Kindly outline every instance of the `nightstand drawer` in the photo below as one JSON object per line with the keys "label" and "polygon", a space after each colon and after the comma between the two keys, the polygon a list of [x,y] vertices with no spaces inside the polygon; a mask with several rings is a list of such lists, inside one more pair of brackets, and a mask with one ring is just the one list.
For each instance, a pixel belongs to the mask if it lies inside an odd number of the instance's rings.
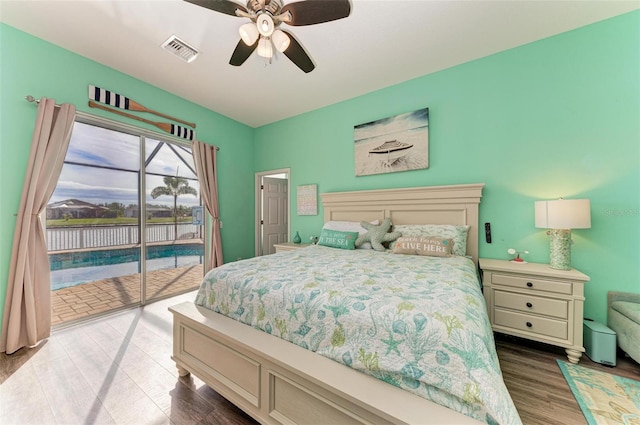
{"label": "nightstand drawer", "polygon": [[507,327],[536,334],[548,336],[565,340],[568,339],[568,325],[567,321],[556,320],[508,311],[497,308],[495,310],[495,325]]}
{"label": "nightstand drawer", "polygon": [[532,277],[524,277],[495,273],[493,273],[491,283],[495,285],[503,285],[512,287],[564,294],[572,295],[572,284],[569,282],[563,282],[539,279]]}
{"label": "nightstand drawer", "polygon": [[527,313],[533,313],[561,319],[568,319],[568,301],[564,300],[552,299],[535,296],[527,294],[520,294],[496,290],[494,294],[494,305],[497,307],[521,311]]}

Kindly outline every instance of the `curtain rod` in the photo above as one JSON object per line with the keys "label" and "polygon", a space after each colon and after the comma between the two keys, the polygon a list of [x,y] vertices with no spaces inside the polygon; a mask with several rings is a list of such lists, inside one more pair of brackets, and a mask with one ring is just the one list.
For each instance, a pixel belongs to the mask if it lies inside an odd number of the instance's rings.
{"label": "curtain rod", "polygon": [[[31,95],[27,95],[26,97],[25,95],[25,100],[31,103],[34,103],[39,104],[41,100],[37,99]],[[216,151],[220,151],[220,147],[218,146],[216,146]],[[55,103],[55,107],[58,108],[62,105],[56,104]]]}
{"label": "curtain rod", "polygon": [[[29,102],[38,104],[40,103],[40,99],[37,99],[30,95],[26,95],[28,96],[25,96],[25,100]],[[55,107],[59,108],[62,105],[55,104]]]}

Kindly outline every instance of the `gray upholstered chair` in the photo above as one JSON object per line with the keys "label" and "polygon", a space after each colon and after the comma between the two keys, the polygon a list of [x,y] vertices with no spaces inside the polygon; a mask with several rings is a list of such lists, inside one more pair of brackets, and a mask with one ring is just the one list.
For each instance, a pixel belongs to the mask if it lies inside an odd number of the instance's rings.
{"label": "gray upholstered chair", "polygon": [[609,291],[608,294],[608,312],[607,319],[608,327],[615,331],[617,335],[617,342],[619,347],[638,363],[640,363],[640,294]]}

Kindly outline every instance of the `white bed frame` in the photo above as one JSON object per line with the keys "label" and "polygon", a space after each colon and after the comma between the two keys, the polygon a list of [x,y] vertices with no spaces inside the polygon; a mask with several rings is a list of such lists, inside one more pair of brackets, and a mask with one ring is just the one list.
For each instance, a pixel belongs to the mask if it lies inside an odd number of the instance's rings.
{"label": "white bed frame", "polygon": [[[311,352],[279,338],[267,334],[189,302],[185,302],[169,308],[174,315],[173,340],[173,359],[176,363],[180,376],[192,373],[216,391],[263,424],[414,424],[468,424],[479,423],[473,419]],[[328,193],[322,194],[325,222],[331,220],[368,221],[390,217],[394,224],[454,224],[471,226],[468,238],[467,254],[478,264],[478,208],[484,184],[472,184],[399,189]]]}

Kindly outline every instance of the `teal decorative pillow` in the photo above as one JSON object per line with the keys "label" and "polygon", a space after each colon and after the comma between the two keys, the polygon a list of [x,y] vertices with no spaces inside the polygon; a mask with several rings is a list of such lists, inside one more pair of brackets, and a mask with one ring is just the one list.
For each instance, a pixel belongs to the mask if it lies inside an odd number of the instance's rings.
{"label": "teal decorative pillow", "polygon": [[[328,221],[323,225],[323,229],[352,232],[358,232],[359,236],[365,234],[367,230],[360,225],[360,222],[348,221]],[[365,243],[355,248],[362,249],[372,249],[371,243]],[[376,225],[380,224],[378,219],[373,221],[370,221],[370,223]]]}
{"label": "teal decorative pillow", "polygon": [[358,237],[354,245],[359,246],[367,242],[370,242],[374,250],[385,252],[385,247],[381,244],[384,242],[392,242],[402,235],[400,232],[388,232],[391,227],[391,223],[389,218],[386,218],[381,225],[377,226],[367,222],[362,222],[359,224],[367,230],[367,233]]}
{"label": "teal decorative pillow", "polygon": [[322,229],[321,234],[318,241],[318,245],[351,250],[355,249],[355,242],[358,237],[359,233],[357,232],[349,232],[337,231],[326,229]]}

